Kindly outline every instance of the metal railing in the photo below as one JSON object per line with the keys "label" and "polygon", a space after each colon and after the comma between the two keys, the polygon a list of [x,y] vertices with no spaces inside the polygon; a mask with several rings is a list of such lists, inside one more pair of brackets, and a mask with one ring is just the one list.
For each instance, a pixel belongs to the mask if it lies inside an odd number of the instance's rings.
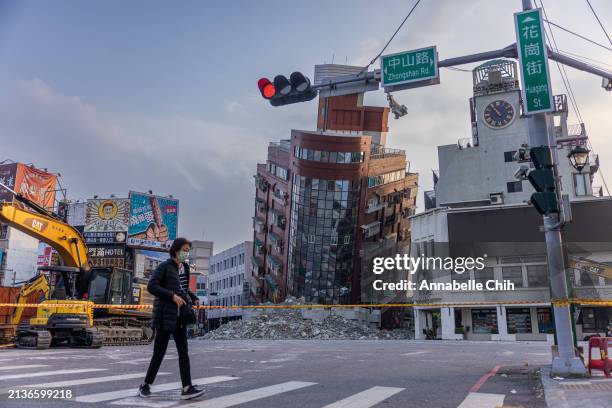
{"label": "metal railing", "polygon": [[405,157],[406,155],[405,150],[380,147],[372,147],[370,154],[370,159],[379,159],[389,157],[397,156],[401,156]]}

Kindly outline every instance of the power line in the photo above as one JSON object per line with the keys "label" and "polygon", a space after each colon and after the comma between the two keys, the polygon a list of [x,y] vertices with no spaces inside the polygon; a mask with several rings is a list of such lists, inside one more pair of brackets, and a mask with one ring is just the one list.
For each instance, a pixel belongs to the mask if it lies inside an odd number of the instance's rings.
{"label": "power line", "polygon": [[603,48],[609,51],[612,51],[612,48],[590,39],[575,32],[568,29],[548,20],[549,19],[544,19],[547,23],[556,27],[560,29],[576,36],[593,44]]}
{"label": "power line", "polygon": [[604,33],[611,45],[612,45],[612,40],[605,29],[603,24],[599,18],[597,14],[591,4],[589,0],[586,0],[587,3],[593,14],[598,22]]}
{"label": "power line", "polygon": [[460,68],[450,66],[446,67],[441,67],[444,68],[455,71],[471,73],[473,71],[469,70]]}
{"label": "power line", "polygon": [[[598,60],[588,57],[582,56],[582,55],[571,52],[564,50],[557,49],[557,52],[571,56],[581,59],[594,62],[594,63],[599,64],[603,66],[612,67],[612,64],[611,64]],[[605,69],[606,68],[595,66],[597,65],[589,64],[591,66],[595,68]]]}
{"label": "power line", "polygon": [[393,34],[387,42],[381,51],[362,69],[358,75],[359,76],[365,71],[379,58],[389,45],[403,26],[420,2],[422,0],[417,0],[406,16]]}
{"label": "power line", "polygon": [[[583,122],[582,117],[579,110],[577,102],[573,93],[573,90],[569,81],[569,77],[568,77],[564,67],[559,62],[555,61],[563,82],[565,88],[568,94],[572,108],[576,116],[581,123]],[[550,36],[544,26],[545,35],[549,37],[549,41],[556,51],[558,51],[557,43],[549,23],[548,24],[548,28],[550,32]],[[540,0],[540,4],[545,17],[547,22],[548,17],[544,5],[543,0]]]}
{"label": "power line", "polygon": [[[573,92],[569,78],[563,65],[556,62],[571,103],[576,115],[581,123],[584,123],[579,110],[578,105]],[[551,46],[554,46],[555,51],[559,52],[557,45],[551,26],[552,23],[548,20],[547,14],[544,5],[543,0],[540,0],[540,4],[546,21],[550,32],[550,40],[552,40]],[[607,185],[606,180],[601,168],[599,168],[599,175],[608,195],[611,196]],[[587,138],[587,145],[591,151],[595,153],[591,142],[589,138]],[[548,38],[548,33],[545,26],[544,28],[545,34]],[[535,1],[537,6],[537,0],[533,0]]]}

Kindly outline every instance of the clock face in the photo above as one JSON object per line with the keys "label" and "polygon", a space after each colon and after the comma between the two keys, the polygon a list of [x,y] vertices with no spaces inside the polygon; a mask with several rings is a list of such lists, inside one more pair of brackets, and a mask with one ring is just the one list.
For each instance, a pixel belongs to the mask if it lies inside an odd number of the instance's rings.
{"label": "clock face", "polygon": [[486,125],[492,128],[497,129],[503,128],[509,125],[513,120],[515,113],[513,106],[509,102],[502,100],[496,100],[486,106],[483,112],[483,118]]}

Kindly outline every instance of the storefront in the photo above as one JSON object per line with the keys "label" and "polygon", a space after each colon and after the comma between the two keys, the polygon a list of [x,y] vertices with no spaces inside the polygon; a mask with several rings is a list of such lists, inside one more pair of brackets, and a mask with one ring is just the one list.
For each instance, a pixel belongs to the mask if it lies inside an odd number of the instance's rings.
{"label": "storefront", "polygon": [[497,313],[495,308],[489,308],[485,309],[471,309],[472,325],[472,332],[475,334],[492,334],[498,332],[497,319]]}

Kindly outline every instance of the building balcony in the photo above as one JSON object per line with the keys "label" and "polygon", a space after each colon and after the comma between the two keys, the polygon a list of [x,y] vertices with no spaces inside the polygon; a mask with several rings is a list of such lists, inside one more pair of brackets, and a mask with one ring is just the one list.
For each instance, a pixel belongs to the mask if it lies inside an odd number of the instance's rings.
{"label": "building balcony", "polygon": [[397,156],[405,157],[406,155],[405,150],[397,149],[386,148],[379,145],[373,145],[370,154],[370,158],[373,160],[377,159],[381,159],[389,157],[399,157]]}
{"label": "building balcony", "polygon": [[256,188],[263,192],[267,191],[269,187],[269,183],[268,182],[263,176],[258,173],[257,174],[253,176],[255,180],[255,184]]}
{"label": "building balcony", "polygon": [[263,212],[267,211],[268,207],[266,202],[264,199],[257,197],[255,201],[256,208],[258,212]]}
{"label": "building balcony", "polygon": [[363,225],[360,226],[361,230],[362,230],[363,236],[366,239],[375,236],[380,233],[381,227],[381,223],[380,221],[376,221],[371,223]]}
{"label": "building balcony", "polygon": [[271,216],[272,221],[273,225],[274,225],[284,230],[285,228],[286,222],[286,218],[284,213],[276,209],[272,209],[270,210],[272,217]]}
{"label": "building balcony", "polygon": [[264,267],[264,263],[262,259],[260,257],[256,256],[252,256],[251,260],[253,273],[256,276],[261,276],[265,273]]}
{"label": "building balcony", "polygon": [[282,269],[282,261],[278,258],[272,255],[267,255],[266,260],[269,266],[273,273],[278,274]]}
{"label": "building balcony", "polygon": [[364,209],[364,212],[368,214],[378,211],[387,207],[388,204],[385,202],[378,202],[375,200],[367,203]]}
{"label": "building balcony", "polygon": [[260,234],[265,232],[267,228],[263,219],[256,217],[252,217],[253,223],[253,227],[256,232],[256,233]]}
{"label": "building balcony", "polygon": [[282,191],[278,189],[276,189],[273,194],[272,196],[273,200],[279,203],[285,207],[288,203],[288,197],[289,197],[288,193]]}

